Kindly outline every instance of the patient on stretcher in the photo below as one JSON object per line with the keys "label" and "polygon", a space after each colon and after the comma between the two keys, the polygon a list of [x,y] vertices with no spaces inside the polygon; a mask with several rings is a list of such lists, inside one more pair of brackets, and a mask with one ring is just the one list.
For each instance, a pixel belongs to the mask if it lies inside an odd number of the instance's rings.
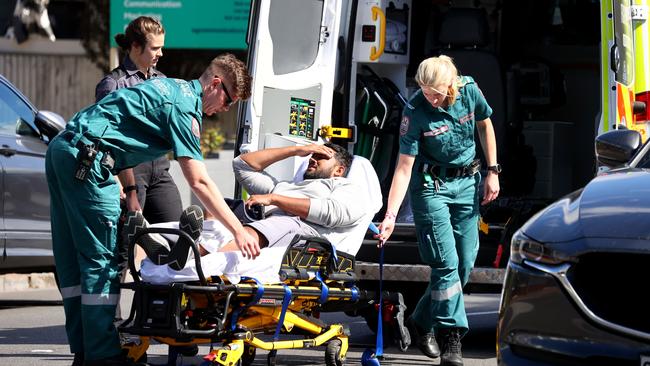
{"label": "patient on stretcher", "polygon": [[[319,225],[310,225],[309,214],[304,222],[297,216],[288,215],[278,207],[266,206],[267,218],[245,224],[256,231],[263,248],[258,259],[254,261],[245,259],[234,245],[232,236],[220,222],[211,218],[207,213],[204,221],[199,207],[192,206],[184,211],[179,223],[156,224],[151,226],[180,228],[191,236],[199,246],[203,268],[208,276],[225,274],[232,282],[237,282],[240,275],[250,275],[250,271],[267,273],[266,280],[278,282],[277,275],[286,247],[296,234],[311,236],[322,236],[332,243],[336,250],[355,255],[360,247],[368,226],[376,212],[381,208],[382,202],[378,179],[370,162],[362,157],[355,156],[345,178],[317,178],[305,183],[279,182],[268,185],[272,178],[260,171],[254,155],[252,160],[244,154],[239,161],[234,162],[236,176],[249,192],[265,192],[254,185],[262,179],[266,187],[270,187],[271,195],[292,195],[296,198],[301,198],[300,191],[292,188],[312,184],[316,181],[330,183],[334,180],[345,180],[347,186],[352,188],[333,200],[351,207],[362,214],[352,224],[335,230],[327,229],[323,230]],[[139,243],[147,253],[148,259],[143,262],[142,269],[143,279],[157,283],[166,283],[172,280],[189,280],[196,279],[196,271],[193,260],[188,260],[190,243],[177,242],[175,237],[162,238],[159,234],[148,234],[140,238]],[[307,198],[321,207],[337,207],[330,199]],[[303,164],[303,169],[315,170],[308,167],[318,164],[318,159],[311,158]],[[252,196],[249,202],[262,203],[265,193]],[[280,193],[274,193],[274,187],[279,187]],[[296,176],[302,176],[300,169]],[[303,193],[302,197],[310,197]],[[131,229],[132,235],[136,231]]]}

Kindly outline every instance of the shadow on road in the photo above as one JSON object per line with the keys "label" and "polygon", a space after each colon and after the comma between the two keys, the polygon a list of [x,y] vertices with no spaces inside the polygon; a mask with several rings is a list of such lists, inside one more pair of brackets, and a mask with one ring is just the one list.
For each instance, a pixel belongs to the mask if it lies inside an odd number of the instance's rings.
{"label": "shadow on road", "polygon": [[[68,344],[65,336],[59,337],[53,337],[50,335],[63,333],[64,331],[62,325],[58,325],[54,326],[42,326],[31,328],[0,328],[0,344],[12,344],[16,345],[27,344],[50,345],[64,345]],[[42,354],[35,353],[34,356],[42,357]],[[3,355],[0,355],[1,360]]]}

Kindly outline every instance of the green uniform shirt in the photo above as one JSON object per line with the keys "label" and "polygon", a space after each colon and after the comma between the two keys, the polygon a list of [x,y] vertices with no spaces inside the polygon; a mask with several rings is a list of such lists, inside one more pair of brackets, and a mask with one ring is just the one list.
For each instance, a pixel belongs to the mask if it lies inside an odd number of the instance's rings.
{"label": "green uniform shirt", "polygon": [[173,150],[174,158],[187,157],[198,160],[202,160],[200,145],[200,134],[202,126],[202,89],[198,80],[188,81],[169,78],[153,78],[132,87],[119,89],[108,95],[99,102],[84,109],[73,116],[66,129],[82,134],[89,138],[101,139],[103,148],[107,147],[111,152],[115,160],[114,172],[153,160]]}
{"label": "green uniform shirt", "polygon": [[476,146],[474,138],[475,121],[487,119],[492,114],[492,110],[474,80],[466,76],[461,79],[464,85],[459,88],[459,94],[454,104],[446,108],[433,108],[419,89],[404,108],[403,116],[400,127],[400,153],[409,155],[416,156],[416,163],[425,163],[439,165],[443,167],[457,167],[469,165],[474,158]]}

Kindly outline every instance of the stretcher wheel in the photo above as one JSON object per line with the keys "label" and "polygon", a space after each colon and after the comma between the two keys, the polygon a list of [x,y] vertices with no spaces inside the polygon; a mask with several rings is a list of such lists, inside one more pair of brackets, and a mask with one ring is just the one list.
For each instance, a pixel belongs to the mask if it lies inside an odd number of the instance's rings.
{"label": "stretcher wheel", "polygon": [[254,361],[256,357],[256,348],[247,344],[245,344],[243,354],[240,360],[241,362],[241,366],[251,366]]}
{"label": "stretcher wheel", "polygon": [[[277,354],[272,351],[267,355],[267,366],[276,366],[276,362]],[[240,360],[241,362],[241,359]]]}
{"label": "stretcher wheel", "polygon": [[345,363],[345,358],[341,358],[340,353],[342,345],[342,341],[338,339],[334,339],[329,341],[326,348],[325,353],[325,362],[326,366],[343,366]]}

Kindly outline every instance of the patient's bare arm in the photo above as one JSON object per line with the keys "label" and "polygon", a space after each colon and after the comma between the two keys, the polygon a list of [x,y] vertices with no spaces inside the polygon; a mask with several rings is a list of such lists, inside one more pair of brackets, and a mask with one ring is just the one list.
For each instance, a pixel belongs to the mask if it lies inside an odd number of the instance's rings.
{"label": "patient's bare arm", "polygon": [[278,194],[271,193],[269,194],[252,195],[246,202],[246,206],[250,208],[252,205],[259,204],[266,206],[274,205],[283,211],[292,215],[299,216],[302,220],[306,219],[309,213],[310,205],[310,198],[304,198],[290,197]]}
{"label": "patient's bare arm", "polygon": [[[259,248],[263,248],[268,246],[268,241],[266,237],[253,228],[248,226],[244,226],[244,229],[247,230],[250,235],[259,243]],[[240,251],[233,239],[218,249],[219,252],[225,252]]]}

